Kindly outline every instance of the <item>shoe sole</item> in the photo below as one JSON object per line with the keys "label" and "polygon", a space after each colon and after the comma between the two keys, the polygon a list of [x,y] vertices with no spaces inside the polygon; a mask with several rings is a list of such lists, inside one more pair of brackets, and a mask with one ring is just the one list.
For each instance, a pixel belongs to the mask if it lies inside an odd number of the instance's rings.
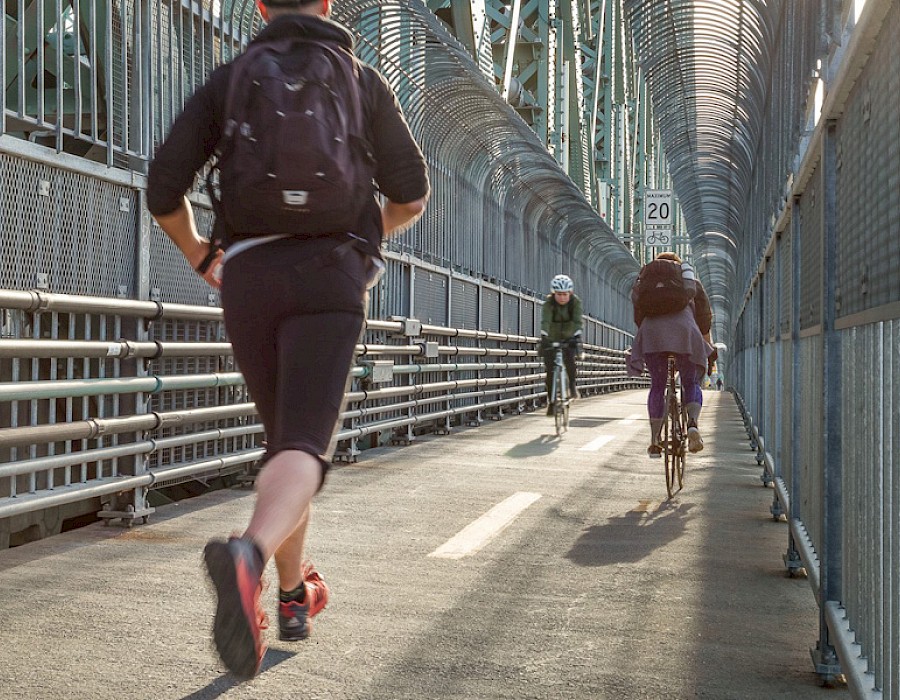
{"label": "shoe sole", "polygon": [[306,630],[304,633],[294,634],[289,634],[282,632],[279,633],[278,639],[281,641],[291,642],[302,641],[309,638],[311,633],[311,625],[307,624]]}
{"label": "shoe sole", "polygon": [[240,597],[239,574],[234,558],[225,543],[211,541],[204,550],[204,559],[210,578],[216,589],[217,597],[217,605],[213,629],[215,645],[224,664],[235,675],[245,679],[253,678],[257,673],[261,664],[262,653],[258,653],[256,641],[248,615],[255,615],[255,604],[250,600],[250,611]]}
{"label": "shoe sole", "polygon": [[694,431],[688,430],[688,448],[691,453],[697,453],[703,450],[704,446],[702,439],[699,434],[699,432],[695,430]]}

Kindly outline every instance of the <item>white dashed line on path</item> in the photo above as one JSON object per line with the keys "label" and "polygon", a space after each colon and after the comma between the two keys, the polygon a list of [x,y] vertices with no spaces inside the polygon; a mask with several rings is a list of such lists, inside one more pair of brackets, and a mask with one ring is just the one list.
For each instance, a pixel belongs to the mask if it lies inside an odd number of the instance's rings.
{"label": "white dashed line on path", "polygon": [[427,556],[438,558],[458,559],[477,552],[515,520],[514,519],[532,504],[541,498],[541,494],[528,492],[518,492],[496,505],[483,515],[468,525],[456,535]]}
{"label": "white dashed line on path", "polygon": [[600,450],[604,446],[617,437],[613,435],[601,435],[596,438],[585,445],[579,448],[579,451],[586,451],[595,452]]}
{"label": "white dashed line on path", "polygon": [[621,420],[621,425],[632,425],[637,421],[645,418],[645,415],[641,414],[632,414]]}

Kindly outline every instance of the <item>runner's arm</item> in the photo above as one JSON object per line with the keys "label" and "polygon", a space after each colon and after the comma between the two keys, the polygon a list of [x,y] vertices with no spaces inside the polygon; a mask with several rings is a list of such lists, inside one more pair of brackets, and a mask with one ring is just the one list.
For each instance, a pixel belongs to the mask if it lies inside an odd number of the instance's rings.
{"label": "runner's arm", "polygon": [[220,282],[217,276],[217,268],[221,263],[221,259],[224,254],[221,250],[216,250],[204,272],[197,269],[212,252],[210,241],[202,237],[197,230],[195,218],[189,200],[183,195],[181,201],[174,210],[166,214],[156,214],[154,218],[166,234],[181,251],[193,269],[198,272],[208,284],[215,288],[219,288]]}
{"label": "runner's arm", "polygon": [[388,199],[382,208],[381,212],[384,234],[388,235],[401,232],[413,224],[419,219],[424,211],[427,200],[427,196],[407,203],[398,203]]}

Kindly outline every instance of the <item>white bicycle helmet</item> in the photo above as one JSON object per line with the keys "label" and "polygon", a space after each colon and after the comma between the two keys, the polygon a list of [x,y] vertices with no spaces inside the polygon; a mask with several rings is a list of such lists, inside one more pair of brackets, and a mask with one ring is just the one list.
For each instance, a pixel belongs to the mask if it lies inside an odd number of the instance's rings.
{"label": "white bicycle helmet", "polygon": [[575,287],[571,278],[563,274],[559,274],[554,277],[551,282],[551,290],[554,292],[572,292]]}

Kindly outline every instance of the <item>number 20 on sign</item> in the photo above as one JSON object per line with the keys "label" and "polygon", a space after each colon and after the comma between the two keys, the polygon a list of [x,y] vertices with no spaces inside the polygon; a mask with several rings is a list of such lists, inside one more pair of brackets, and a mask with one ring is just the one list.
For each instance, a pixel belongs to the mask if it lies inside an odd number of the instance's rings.
{"label": "number 20 on sign", "polygon": [[673,191],[668,190],[646,190],[644,200],[644,222],[645,226],[671,226],[673,222]]}

